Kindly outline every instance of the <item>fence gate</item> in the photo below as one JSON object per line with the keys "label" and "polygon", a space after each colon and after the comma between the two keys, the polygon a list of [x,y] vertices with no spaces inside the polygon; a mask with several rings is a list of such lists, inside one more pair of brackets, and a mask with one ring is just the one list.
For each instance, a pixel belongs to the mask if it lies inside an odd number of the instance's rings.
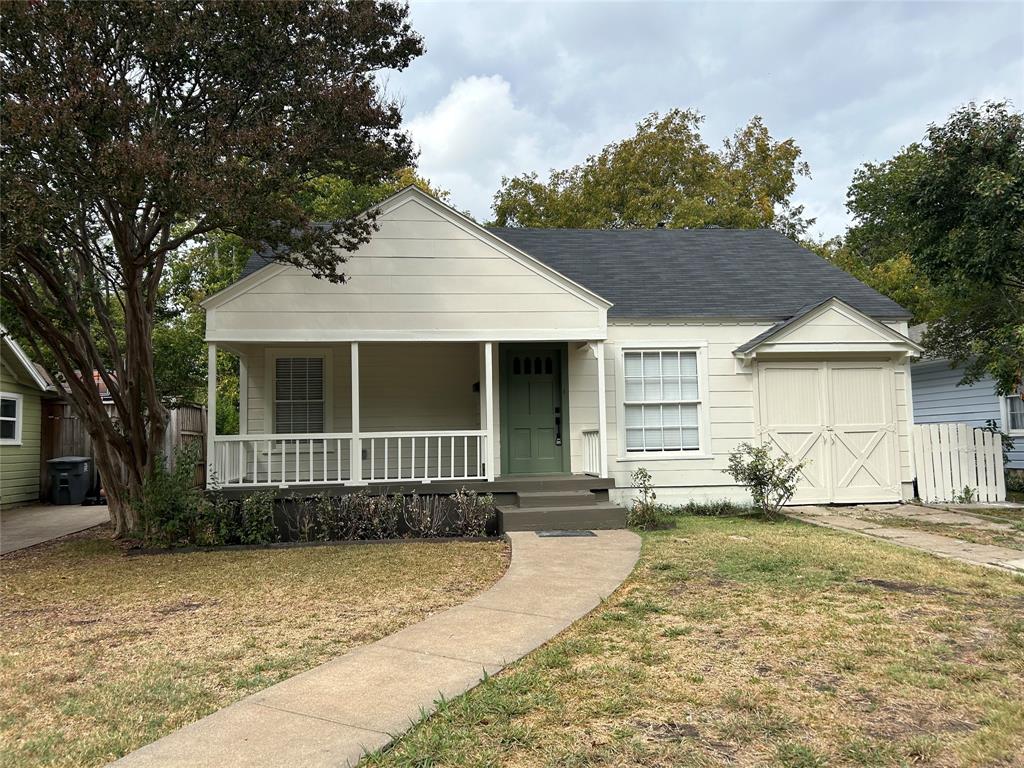
{"label": "fence gate", "polygon": [[943,423],[918,425],[913,426],[914,451],[919,497],[926,502],[961,502],[967,500],[985,502],[1005,501],[1006,495],[1001,438],[990,430],[972,428],[968,424]]}

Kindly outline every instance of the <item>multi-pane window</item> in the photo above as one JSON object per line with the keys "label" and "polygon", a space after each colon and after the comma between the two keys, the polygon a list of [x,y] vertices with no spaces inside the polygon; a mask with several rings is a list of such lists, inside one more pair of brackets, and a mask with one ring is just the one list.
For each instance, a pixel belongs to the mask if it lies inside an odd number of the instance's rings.
{"label": "multi-pane window", "polygon": [[1024,432],[1024,401],[1021,394],[1016,394],[1006,397],[1007,406],[1008,426],[1007,432]]}
{"label": "multi-pane window", "polygon": [[19,443],[21,438],[22,398],[18,395],[10,395],[5,393],[0,395],[0,443]]}
{"label": "multi-pane window", "polygon": [[627,452],[652,452],[695,451],[700,449],[699,431],[701,394],[699,386],[697,355],[694,351],[665,350],[624,351],[624,401],[625,443]]}
{"label": "multi-pane window", "polygon": [[275,360],[275,433],[282,434],[320,433],[324,431],[325,411],[324,357],[280,357]]}

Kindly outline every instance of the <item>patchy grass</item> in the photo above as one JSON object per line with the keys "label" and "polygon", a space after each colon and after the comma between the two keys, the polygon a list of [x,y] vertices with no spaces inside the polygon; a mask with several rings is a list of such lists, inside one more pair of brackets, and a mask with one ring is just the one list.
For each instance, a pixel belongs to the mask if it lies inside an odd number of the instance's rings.
{"label": "patchy grass", "polygon": [[673,529],[645,534],[642,558],[630,579],[607,603],[544,647],[467,694],[448,702],[390,749],[366,759],[375,768],[426,766],[791,766],[1021,766],[1024,745],[1024,579],[790,521],[771,524],[756,520],[680,517]]}
{"label": "patchy grass", "polygon": [[998,522],[1002,522],[1024,524],[1024,508],[1004,507],[992,507],[988,508],[973,508],[964,511],[969,514],[974,515]]}
{"label": "patchy grass", "polygon": [[[986,517],[986,521],[1002,523],[1015,527],[1022,525],[1018,530],[1001,530],[976,526],[968,523],[941,523],[910,516],[882,514],[859,514],[860,519],[871,521],[887,527],[894,527],[932,533],[973,543],[1005,547],[1012,549],[1024,550],[1024,524],[1016,523],[1004,518]],[[982,517],[975,510],[963,513]]]}
{"label": "patchy grass", "polygon": [[505,569],[508,554],[503,543],[395,544],[125,557],[106,529],[96,529],[68,540],[5,556],[2,560],[0,678],[0,764],[24,766],[99,766],[251,693],[460,602],[494,582]]}

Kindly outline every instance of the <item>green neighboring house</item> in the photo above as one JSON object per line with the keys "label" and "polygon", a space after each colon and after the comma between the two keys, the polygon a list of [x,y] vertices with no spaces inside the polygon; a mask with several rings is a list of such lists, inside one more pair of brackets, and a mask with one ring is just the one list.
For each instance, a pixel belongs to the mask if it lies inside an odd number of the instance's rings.
{"label": "green neighboring house", "polygon": [[0,324],[0,509],[37,500],[40,494],[42,419],[42,399],[57,393],[4,327]]}

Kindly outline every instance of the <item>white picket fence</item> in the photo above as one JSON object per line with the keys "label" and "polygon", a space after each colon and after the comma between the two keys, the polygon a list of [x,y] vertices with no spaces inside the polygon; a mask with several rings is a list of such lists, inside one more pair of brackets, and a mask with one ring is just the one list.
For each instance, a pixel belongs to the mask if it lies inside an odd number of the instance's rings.
{"label": "white picket fence", "polygon": [[1006,493],[1001,442],[999,436],[988,430],[972,428],[964,423],[919,424],[913,427],[914,452],[919,496],[924,502],[951,502],[962,501],[967,487],[971,492],[972,500],[983,502],[1005,501]]}

